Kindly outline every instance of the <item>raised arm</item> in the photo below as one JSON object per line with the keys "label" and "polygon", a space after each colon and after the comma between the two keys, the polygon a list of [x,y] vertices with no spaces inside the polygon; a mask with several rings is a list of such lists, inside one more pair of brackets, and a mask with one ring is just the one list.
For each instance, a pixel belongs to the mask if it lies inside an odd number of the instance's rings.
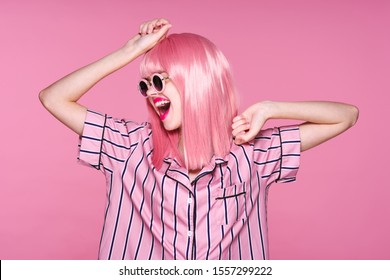
{"label": "raised arm", "polygon": [[41,91],[38,97],[46,109],[60,121],[81,136],[83,130],[83,125],[86,113],[86,108],[77,102],[84,94],[98,82],[105,77],[123,67],[139,56],[155,46],[158,42],[164,38],[171,26],[167,20],[163,19],[157,19],[140,24],[139,33],[129,40],[123,47],[104,57],[67,75]]}
{"label": "raised arm", "polygon": [[357,107],[348,104],[333,102],[282,102],[262,101],[251,106],[240,115],[234,118],[232,127],[236,145],[253,140],[268,119],[295,119],[305,121],[300,125],[301,145],[301,151],[304,151],[320,144],[340,134],[355,124],[358,118],[359,111]]}

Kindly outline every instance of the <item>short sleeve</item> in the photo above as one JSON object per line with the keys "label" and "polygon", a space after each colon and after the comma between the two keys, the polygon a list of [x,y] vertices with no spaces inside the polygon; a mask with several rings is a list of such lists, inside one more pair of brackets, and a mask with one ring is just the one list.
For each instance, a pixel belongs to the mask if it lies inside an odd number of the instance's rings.
{"label": "short sleeve", "polygon": [[267,179],[268,183],[277,182],[291,182],[296,180],[296,176],[300,165],[300,134],[298,126],[285,126],[283,127],[279,127],[267,129],[260,132],[258,136],[254,140],[254,161],[255,165],[260,171],[264,179]]}
{"label": "short sleeve", "polygon": [[86,118],[84,124],[83,132],[80,138],[78,160],[82,163],[93,167],[97,169],[101,169],[101,166],[111,169],[116,165],[123,164],[127,159],[132,148],[136,146],[141,137],[141,133],[144,128],[144,126],[131,122],[114,118],[91,110],[87,110]]}

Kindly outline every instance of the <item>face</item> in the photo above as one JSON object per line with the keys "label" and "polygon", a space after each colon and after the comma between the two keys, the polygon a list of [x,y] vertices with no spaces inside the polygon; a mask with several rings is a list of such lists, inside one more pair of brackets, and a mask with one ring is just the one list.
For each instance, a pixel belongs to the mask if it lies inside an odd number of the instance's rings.
{"label": "face", "polygon": [[149,82],[146,93],[148,99],[155,111],[159,117],[163,125],[166,130],[171,131],[180,128],[182,123],[182,117],[181,98],[178,90],[172,81],[171,81],[166,73],[159,74],[160,80],[157,76],[157,81],[163,83],[162,90],[158,91],[161,88],[159,83],[155,83],[156,86],[151,85],[151,80],[153,76],[146,79]]}

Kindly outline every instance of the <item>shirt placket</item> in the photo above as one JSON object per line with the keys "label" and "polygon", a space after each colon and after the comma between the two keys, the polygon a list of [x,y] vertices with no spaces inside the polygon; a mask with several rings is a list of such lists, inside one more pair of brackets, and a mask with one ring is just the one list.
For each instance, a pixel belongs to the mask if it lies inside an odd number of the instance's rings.
{"label": "shirt placket", "polygon": [[[207,189],[207,183],[204,185],[202,185],[204,182],[209,182],[211,177],[211,176],[215,176],[214,172],[217,166],[227,163],[228,162],[222,159],[215,159],[214,157],[210,164],[204,167],[204,168],[198,175],[191,184],[193,193],[193,198],[191,201],[192,205],[193,206],[189,208],[192,209],[192,220],[191,218],[192,224],[191,230],[189,233],[192,238],[192,259],[198,259],[197,252],[197,246],[199,245],[196,240],[197,236],[198,236],[197,231],[196,223],[197,219],[197,215],[203,216],[208,214],[207,212],[203,213],[199,213],[198,200],[197,198],[201,197]],[[199,236],[203,236],[202,232]]]}
{"label": "shirt placket", "polygon": [[195,233],[194,235],[195,229],[196,208],[195,203],[195,197],[191,191],[187,202],[188,210],[188,216],[189,216],[188,220],[188,224],[189,226],[187,232],[187,236],[189,241],[189,245],[190,251],[188,257],[189,259],[194,260],[196,256],[196,250]]}
{"label": "shirt placket", "polygon": [[[195,225],[194,223],[196,215],[194,190],[193,186],[190,182],[187,170],[181,167],[175,160],[169,159],[165,159],[164,161],[169,164],[169,165],[166,171],[166,176],[174,180],[179,183],[183,190],[187,191],[187,226],[186,230],[187,240],[187,250],[186,254],[187,259],[193,259],[194,255],[194,243],[195,245],[194,236],[195,238],[194,231]],[[180,216],[183,213],[179,213]]]}
{"label": "shirt placket", "polygon": [[178,182],[186,189],[188,194],[187,205],[187,215],[188,225],[187,229],[188,251],[186,255],[188,259],[197,259],[196,224],[198,214],[205,215],[208,213],[198,213],[197,200],[197,193],[204,188],[199,188],[199,180],[202,179],[202,181],[209,181],[209,177],[214,171],[217,166],[227,163],[227,161],[220,159],[213,159],[211,163],[202,170],[192,183],[190,182],[187,170],[183,168],[174,160],[170,159],[166,159],[165,162],[169,163],[166,173],[168,177]]}

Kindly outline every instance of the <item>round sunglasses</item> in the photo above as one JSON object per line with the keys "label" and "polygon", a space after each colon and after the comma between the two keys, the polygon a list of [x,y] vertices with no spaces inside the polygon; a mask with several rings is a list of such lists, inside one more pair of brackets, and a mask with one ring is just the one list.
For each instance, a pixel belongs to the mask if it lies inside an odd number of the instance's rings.
{"label": "round sunglasses", "polygon": [[162,74],[158,73],[154,73],[151,77],[150,79],[145,78],[140,80],[138,85],[138,89],[141,94],[145,97],[148,97],[147,92],[149,89],[151,85],[155,91],[155,93],[160,93],[164,91],[165,85],[165,80],[169,80],[169,77],[164,77]]}

